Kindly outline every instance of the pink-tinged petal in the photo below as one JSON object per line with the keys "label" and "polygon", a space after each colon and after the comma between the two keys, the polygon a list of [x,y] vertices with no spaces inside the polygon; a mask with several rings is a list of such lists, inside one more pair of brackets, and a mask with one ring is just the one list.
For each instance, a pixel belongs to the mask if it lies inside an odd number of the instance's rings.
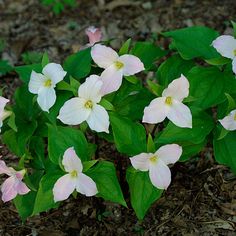
{"label": "pink-tinged petal", "polygon": [[59,115],[57,118],[61,120],[64,124],[72,125],[76,125],[80,124],[88,118],[91,112],[91,109],[89,109],[85,108],[85,106],[86,100],[81,98],[73,98],[65,102],[65,103],[60,110]]}
{"label": "pink-tinged petal", "polygon": [[118,58],[119,57],[116,51],[115,51],[111,48],[103,45],[97,44],[93,46],[91,50],[91,54],[92,58],[97,65],[102,68],[107,68],[113,64]]}
{"label": "pink-tinged petal", "polygon": [[8,167],[6,165],[4,161],[0,160],[0,174],[7,174],[9,177],[11,174],[11,169]]}
{"label": "pink-tinged petal", "polygon": [[235,57],[232,62],[232,69],[235,75],[236,73],[236,57]]}
{"label": "pink-tinged petal", "polygon": [[66,174],[58,179],[55,184],[53,188],[54,201],[56,202],[65,200],[72,194],[76,187],[76,178],[71,177],[71,175],[70,174]]}
{"label": "pink-tinged petal", "polygon": [[15,189],[19,195],[24,195],[28,193],[29,191],[30,193],[30,189],[26,186],[26,184],[21,181],[18,181],[15,185]]}
{"label": "pink-tinged petal", "polygon": [[65,70],[64,72],[64,70],[60,64],[52,63],[47,64],[45,67],[44,66],[42,73],[43,71],[43,73],[47,78],[51,79],[54,85],[63,80],[67,73]]}
{"label": "pink-tinged petal", "polygon": [[171,173],[169,167],[160,159],[154,164],[150,164],[149,171],[149,176],[151,181],[154,186],[160,189],[167,189],[170,184],[171,180]]}
{"label": "pink-tinged petal", "polygon": [[130,158],[131,163],[134,168],[138,170],[144,171],[148,171],[149,169],[149,158],[153,156],[153,154],[151,153],[142,153],[140,154],[139,154]]}
{"label": "pink-tinged petal", "polygon": [[162,97],[160,97],[151,101],[151,102],[144,110],[144,115],[142,121],[145,123],[154,124],[162,122],[166,117],[169,111],[169,105],[168,107],[165,103],[166,98]]}
{"label": "pink-tinged petal", "polygon": [[38,94],[37,101],[40,107],[43,111],[49,112],[49,109],[55,104],[56,100],[56,93],[54,89],[54,88],[41,87],[39,90]]}
{"label": "pink-tinged petal", "polygon": [[189,93],[189,82],[185,76],[183,75],[181,75],[181,77],[172,81],[164,91],[163,90],[162,96],[165,97],[171,97],[181,102],[182,102],[184,98],[188,97]]}
{"label": "pink-tinged petal", "polygon": [[182,147],[176,144],[169,144],[161,147],[155,152],[156,156],[160,159],[167,165],[169,164],[173,164],[177,162],[182,154]]}
{"label": "pink-tinged petal", "polygon": [[236,130],[236,119],[235,121],[236,114],[236,110],[234,110],[230,112],[231,113],[222,119],[220,120],[219,121],[223,127],[227,130],[231,131]]}
{"label": "pink-tinged petal", "polygon": [[100,29],[98,28],[93,27],[95,26],[92,26],[88,27],[85,31],[85,32],[89,39],[89,42],[91,46],[98,42],[100,42],[102,38],[102,33]]}
{"label": "pink-tinged petal", "polygon": [[180,102],[176,100],[173,100],[173,104],[170,106],[170,110],[168,114],[167,115],[168,119],[170,120],[177,126],[185,128],[192,128],[192,115],[190,110],[187,106]]}
{"label": "pink-tinged petal", "polygon": [[2,197],[3,202],[7,202],[13,199],[17,196],[17,191],[15,189],[16,180],[18,181],[14,176],[10,176],[12,177],[7,178],[3,183],[1,187]]}
{"label": "pink-tinged petal", "polygon": [[126,77],[127,76],[133,75],[142,71],[145,70],[144,65],[139,58],[133,55],[123,55],[119,57],[118,61],[122,62],[124,65],[123,69],[123,73]]}
{"label": "pink-tinged petal", "polygon": [[120,87],[122,83],[122,80],[123,74],[122,70],[116,70],[118,69],[114,66],[116,65],[113,65],[109,67],[102,72],[101,77],[100,77],[103,83],[101,91],[101,94],[104,95],[111,93],[118,90]]}
{"label": "pink-tinged petal", "polygon": [[233,59],[235,58],[236,42],[236,39],[233,37],[229,35],[222,35],[217,38],[212,42],[212,46],[223,56],[228,58]]}
{"label": "pink-tinged petal", "polygon": [[77,192],[79,192],[84,195],[90,197],[88,196],[93,196],[97,194],[98,192],[96,184],[90,177],[82,173],[81,172],[78,176],[76,184],[76,188]]}
{"label": "pink-tinged petal", "polygon": [[30,92],[34,94],[38,94],[40,88],[44,85],[45,77],[45,76],[40,73],[38,73],[34,71],[32,71],[30,78],[29,84],[28,87]]}
{"label": "pink-tinged petal", "polygon": [[105,108],[100,105],[94,104],[93,108],[92,109],[91,113],[87,120],[87,122],[91,130],[93,130],[97,132],[104,132],[109,133],[109,124],[110,124],[109,120],[109,116]]}
{"label": "pink-tinged petal", "polygon": [[64,154],[63,157],[62,163],[64,167],[67,172],[71,172],[75,170],[79,173],[82,172],[83,167],[80,159],[77,155],[74,149],[74,147],[71,147],[67,149]]}
{"label": "pink-tinged petal", "polygon": [[101,98],[101,90],[103,82],[101,80],[99,76],[95,75],[92,75],[88,77],[84,83],[80,85],[78,92],[79,97],[84,98],[84,99],[94,101],[92,102],[96,103],[100,102]]}

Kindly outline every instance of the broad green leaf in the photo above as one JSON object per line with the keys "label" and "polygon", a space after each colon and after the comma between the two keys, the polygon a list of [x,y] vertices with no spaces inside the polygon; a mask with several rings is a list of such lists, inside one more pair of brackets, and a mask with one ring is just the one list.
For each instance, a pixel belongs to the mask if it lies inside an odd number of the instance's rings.
{"label": "broad green leaf", "polygon": [[122,46],[119,51],[119,55],[121,55],[128,54],[131,42],[132,41],[130,37]]}
{"label": "broad green leaf", "polygon": [[44,67],[48,64],[49,64],[50,61],[49,60],[48,54],[46,52],[43,54],[42,61],[42,67]]}
{"label": "broad green leaf", "polygon": [[151,135],[151,134],[148,135],[147,146],[147,152],[150,153],[155,153],[156,151],[156,149],[155,144]]}
{"label": "broad green leaf", "polygon": [[182,75],[181,74],[187,75],[185,74],[194,66],[194,62],[191,60],[185,61],[187,60],[182,59],[179,55],[175,54],[162,63],[158,68],[156,76],[159,84],[165,87],[167,87],[169,83],[173,81],[173,80],[178,78]]}
{"label": "broad green leaf", "polygon": [[181,56],[183,58],[187,60],[199,57],[205,59],[210,59],[220,57],[220,56],[217,52],[211,45],[213,40],[214,40],[219,36],[218,32],[215,31],[209,28],[201,26],[192,26],[194,27],[190,27],[167,32],[166,32],[162,34],[166,37],[171,37],[173,41],[171,46],[173,49],[173,47],[177,49]]}
{"label": "broad green leaf", "polygon": [[48,147],[49,157],[52,162],[56,164],[59,164],[60,160],[62,157],[65,151],[70,147],[74,147],[77,154],[81,159],[82,161],[86,161],[89,160],[88,144],[86,139],[83,133],[79,130],[74,128],[68,127],[64,127],[58,126],[48,125]]}
{"label": "broad green leaf", "polygon": [[91,49],[89,48],[82,50],[68,57],[67,58],[64,63],[64,67],[65,71],[67,71],[69,75],[76,79],[80,79],[86,77],[89,73],[91,69],[91,55],[90,53]]}
{"label": "broad green leaf", "polygon": [[137,216],[140,220],[142,220],[153,203],[161,197],[163,190],[158,189],[151,184],[149,177],[148,172],[144,172],[138,171],[131,167],[127,169],[126,176],[127,181],[129,185],[131,201],[131,204]]}
{"label": "broad green leaf", "polygon": [[146,151],[146,133],[145,129],[141,124],[134,122],[127,118],[123,117],[120,116],[114,113],[110,113],[110,120],[113,132],[115,144],[119,152],[129,155],[135,155]]}
{"label": "broad green leaf", "polygon": [[123,196],[123,194],[118,181],[114,164],[110,162],[106,161],[101,161],[93,167],[86,171],[85,174],[91,177],[96,183],[98,189],[98,193],[97,196],[99,196],[106,200],[107,200],[118,203],[126,207],[127,206]]}
{"label": "broad green leaf", "polygon": [[12,66],[9,65],[8,61],[4,60],[0,60],[0,76],[2,76],[8,73],[13,70]]}
{"label": "broad green leaf", "polygon": [[217,134],[213,141],[214,153],[216,161],[220,164],[222,164],[228,166],[236,175],[236,147],[235,143],[236,137],[236,131],[230,131],[223,139],[217,140]]}
{"label": "broad green leaf", "polygon": [[156,45],[152,43],[148,42],[136,42],[132,49],[130,53],[140,58],[140,59],[144,64],[146,70],[148,70],[152,68],[154,63],[155,62],[162,57],[166,55],[167,52],[162,49]]}

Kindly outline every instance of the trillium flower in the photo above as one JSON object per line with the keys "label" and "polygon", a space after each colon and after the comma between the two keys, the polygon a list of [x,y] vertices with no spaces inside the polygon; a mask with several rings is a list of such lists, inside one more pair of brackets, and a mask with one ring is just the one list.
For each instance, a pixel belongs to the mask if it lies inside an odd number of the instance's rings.
{"label": "trillium flower", "polygon": [[48,63],[43,69],[42,74],[34,71],[32,71],[29,84],[29,91],[34,94],[38,94],[37,101],[42,110],[48,112],[51,107],[55,104],[56,100],[56,94],[55,90],[56,84],[63,80],[63,79],[66,75],[67,72],[65,72],[60,64],[52,63]]}
{"label": "trillium flower", "polygon": [[10,111],[6,111],[5,108],[6,104],[10,101],[9,100],[1,96],[0,97],[0,131],[1,133],[1,128],[3,124],[3,120],[7,118],[11,113]]}
{"label": "trillium flower", "polygon": [[22,180],[26,172],[25,170],[17,171],[10,167],[7,167],[4,161],[0,160],[0,174],[5,174],[9,176],[3,183],[1,187],[2,196],[2,200],[5,202],[9,201],[13,199],[18,195],[16,194],[22,195],[27,194],[30,190]]}
{"label": "trillium flower", "polygon": [[143,122],[153,124],[159,123],[163,121],[166,117],[173,122],[176,126],[183,127],[192,128],[192,117],[190,109],[185,105],[182,102],[184,98],[188,97],[189,93],[189,83],[185,76],[181,75],[181,77],[172,81],[167,88],[163,91],[162,96],[152,100],[150,104],[144,110]]}
{"label": "trillium flower", "polygon": [[109,117],[107,111],[100,105],[98,105],[101,99],[101,94],[102,82],[99,77],[100,76],[94,75],[89,76],[84,83],[80,85],[78,92],[78,97],[70,99],[66,102],[60,110],[58,118],[65,124],[72,125],[76,125],[80,124],[86,120],[91,129],[100,132],[105,132],[109,133]]}
{"label": "trillium flower", "polygon": [[142,171],[149,171],[149,176],[152,184],[156,187],[160,189],[167,189],[170,184],[171,180],[171,173],[169,167],[166,165],[171,164],[173,164],[177,162],[182,154],[182,147],[176,144],[170,144],[163,146],[157,150],[154,154],[152,153],[142,153],[133,157],[130,158],[132,166],[136,169]]}
{"label": "trillium flower", "polygon": [[83,167],[80,158],[77,156],[73,147],[71,147],[66,150],[63,157],[62,163],[67,174],[58,179],[55,184],[53,188],[54,201],[56,202],[64,200],[66,200],[73,192],[75,190],[78,192],[87,196],[93,196],[97,194],[98,192],[96,185],[96,184],[91,178],[86,175],[82,173]]}
{"label": "trillium flower", "polygon": [[229,115],[228,115],[224,118],[220,120],[219,121],[223,127],[227,130],[231,131],[236,130],[236,110],[232,110]]}
{"label": "trillium flower", "polygon": [[118,90],[122,83],[122,81],[123,75],[128,76],[133,75],[145,69],[143,64],[139,58],[135,56],[126,54],[121,56],[118,55],[116,51],[115,52],[112,48],[102,45],[98,44],[94,46],[93,46],[91,51],[91,55],[95,63],[100,67],[106,69],[101,73],[101,78],[103,82],[102,93],[104,95]]}
{"label": "trillium flower", "polygon": [[217,51],[219,53],[224,57],[234,60],[232,62],[232,68],[234,73],[236,74],[236,40],[233,36],[227,35],[222,35],[215,39],[212,43],[212,45]]}
{"label": "trillium flower", "polygon": [[88,27],[85,31],[85,32],[89,39],[89,44],[86,45],[88,46],[92,46],[96,43],[101,41],[102,37],[102,34],[100,29],[93,26]]}

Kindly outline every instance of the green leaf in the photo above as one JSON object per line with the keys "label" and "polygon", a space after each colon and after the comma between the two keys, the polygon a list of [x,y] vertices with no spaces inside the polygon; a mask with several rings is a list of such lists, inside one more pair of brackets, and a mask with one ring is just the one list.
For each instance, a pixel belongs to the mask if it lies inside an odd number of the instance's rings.
{"label": "green leaf", "polygon": [[97,196],[99,196],[106,200],[107,200],[118,203],[126,207],[127,207],[126,203],[124,199],[123,194],[118,181],[115,168],[113,163],[106,161],[101,161],[96,165],[88,170],[85,174],[91,177],[96,183],[98,189],[98,193]]}
{"label": "green leaf", "polygon": [[140,59],[144,64],[146,70],[148,70],[152,68],[154,63],[155,62],[162,57],[166,55],[166,51],[163,50],[159,47],[152,43],[148,42],[137,42],[131,50],[131,52],[130,53],[140,58]]}
{"label": "green leaf", "polygon": [[101,102],[100,100],[100,105],[104,107],[106,110],[110,111],[114,111],[114,106],[111,104],[113,103],[111,103],[107,100],[104,98],[102,98]]}
{"label": "green leaf", "polygon": [[236,137],[236,131],[230,131],[224,138],[219,140],[217,138],[217,134],[213,141],[214,153],[216,161],[220,164],[222,164],[228,166],[236,175],[236,147],[235,143]]}
{"label": "green leaf", "polygon": [[155,139],[155,143],[160,144],[176,143],[190,141],[194,144],[198,144],[204,141],[206,137],[212,130],[214,126],[213,118],[203,111],[200,110],[192,107],[191,110],[193,118],[193,127],[192,129],[188,128],[181,128],[176,126],[171,122],[168,123],[167,127],[163,129]]}
{"label": "green leaf", "polygon": [[190,27],[167,32],[166,32],[162,34],[166,37],[171,37],[173,41],[171,46],[173,49],[173,47],[177,49],[181,56],[183,58],[187,60],[199,57],[205,59],[210,59],[220,57],[220,56],[217,52],[211,45],[213,40],[214,40],[219,36],[218,32],[215,31],[209,28],[201,26],[192,26],[194,27]]}
{"label": "green leaf", "polygon": [[64,67],[65,71],[67,71],[69,75],[76,79],[80,79],[86,77],[89,73],[91,69],[91,52],[90,54],[91,49],[89,48],[82,50],[77,53],[72,55],[68,57],[67,58],[64,63]]}
{"label": "green leaf", "polygon": [[128,155],[135,155],[146,151],[146,133],[145,129],[141,124],[133,122],[127,118],[119,116],[119,115],[112,113],[110,113],[110,120],[113,132],[115,144],[119,152],[124,153]]}
{"label": "green leaf", "polygon": [[90,160],[92,161],[87,161],[83,162],[83,172],[86,172],[87,171],[92,167],[99,161],[97,160]]}
{"label": "green leaf", "polygon": [[230,63],[231,61],[229,58],[221,57],[217,58],[216,58],[205,60],[208,64],[213,65],[219,66],[220,65],[224,65]]}
{"label": "green leaf", "polygon": [[49,157],[52,162],[56,164],[58,164],[64,153],[69,147],[74,147],[77,154],[83,162],[89,160],[88,144],[86,139],[83,133],[79,130],[73,128],[67,127],[48,125],[48,147]]}
{"label": "green leaf", "polygon": [[45,67],[48,63],[49,65],[50,60],[49,62],[49,58],[47,53],[46,51],[43,55],[42,60],[42,67]]}
{"label": "green leaf", "polygon": [[119,55],[122,56],[120,55],[128,54],[132,39],[130,37],[122,46],[119,51]]}
{"label": "green leaf", "polygon": [[2,76],[8,73],[13,70],[12,66],[9,65],[8,61],[4,60],[0,60],[0,76]]}
{"label": "green leaf", "polygon": [[54,202],[53,194],[52,190],[53,190],[54,185],[59,178],[65,174],[60,170],[56,170],[58,171],[50,172],[43,176],[40,182],[39,187],[35,200],[33,211],[32,215],[35,215],[41,212],[46,211],[50,209],[58,207],[59,204]]}
{"label": "green leaf", "polygon": [[129,185],[130,192],[131,198],[131,204],[138,218],[141,220],[143,219],[151,205],[157,200],[161,197],[163,190],[158,189],[151,184],[148,172],[144,172],[138,171],[131,167],[127,169],[126,176],[127,181]]}
{"label": "green leaf", "polygon": [[231,21],[231,23],[233,27],[233,32],[235,38],[236,36],[236,23],[233,21]]}
{"label": "green leaf", "polygon": [[155,144],[151,135],[151,134],[148,135],[147,148],[147,152],[150,153],[154,153],[156,150]]}
{"label": "green leaf", "polygon": [[175,79],[179,78],[182,75],[180,74],[185,74],[194,66],[194,62],[191,60],[187,61],[182,59],[179,55],[175,54],[162,63],[158,68],[156,76],[159,84],[165,87],[166,87]]}
{"label": "green leaf", "polygon": [[218,68],[214,67],[201,67],[197,66],[197,67],[192,68],[187,75],[187,77],[190,83],[190,95],[194,97],[196,100],[191,103],[191,105],[199,107],[203,109],[206,109],[216,105],[223,102],[226,98],[224,94],[227,90],[227,81],[229,80],[228,75],[223,72],[221,72]]}
{"label": "green leaf", "polygon": [[8,123],[8,126],[16,132],[17,132],[17,127],[15,121],[15,115],[16,114],[12,113],[9,119],[7,125]]}

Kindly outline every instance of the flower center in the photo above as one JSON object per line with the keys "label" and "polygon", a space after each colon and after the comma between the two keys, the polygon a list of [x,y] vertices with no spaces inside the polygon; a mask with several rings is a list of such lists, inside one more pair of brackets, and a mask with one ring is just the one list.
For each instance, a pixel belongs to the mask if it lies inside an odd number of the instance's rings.
{"label": "flower center", "polygon": [[48,88],[52,86],[52,83],[51,79],[47,79],[44,83],[44,86]]}
{"label": "flower center", "polygon": [[234,49],[233,54],[234,52],[234,56],[236,56],[236,49]]}
{"label": "flower center", "polygon": [[93,102],[90,100],[88,100],[84,105],[86,109],[92,109],[93,107]]}
{"label": "flower center", "polygon": [[77,171],[75,170],[73,170],[70,174],[72,178],[76,178],[78,175]]}
{"label": "flower center", "polygon": [[115,66],[118,70],[124,67],[124,64],[122,62],[118,61],[116,61],[115,64]]}
{"label": "flower center", "polygon": [[155,163],[157,162],[158,158],[157,156],[152,156],[150,159],[149,158],[150,162],[154,164]]}
{"label": "flower center", "polygon": [[168,105],[172,105],[173,101],[172,103],[172,97],[168,96],[169,97],[166,97],[165,103]]}

